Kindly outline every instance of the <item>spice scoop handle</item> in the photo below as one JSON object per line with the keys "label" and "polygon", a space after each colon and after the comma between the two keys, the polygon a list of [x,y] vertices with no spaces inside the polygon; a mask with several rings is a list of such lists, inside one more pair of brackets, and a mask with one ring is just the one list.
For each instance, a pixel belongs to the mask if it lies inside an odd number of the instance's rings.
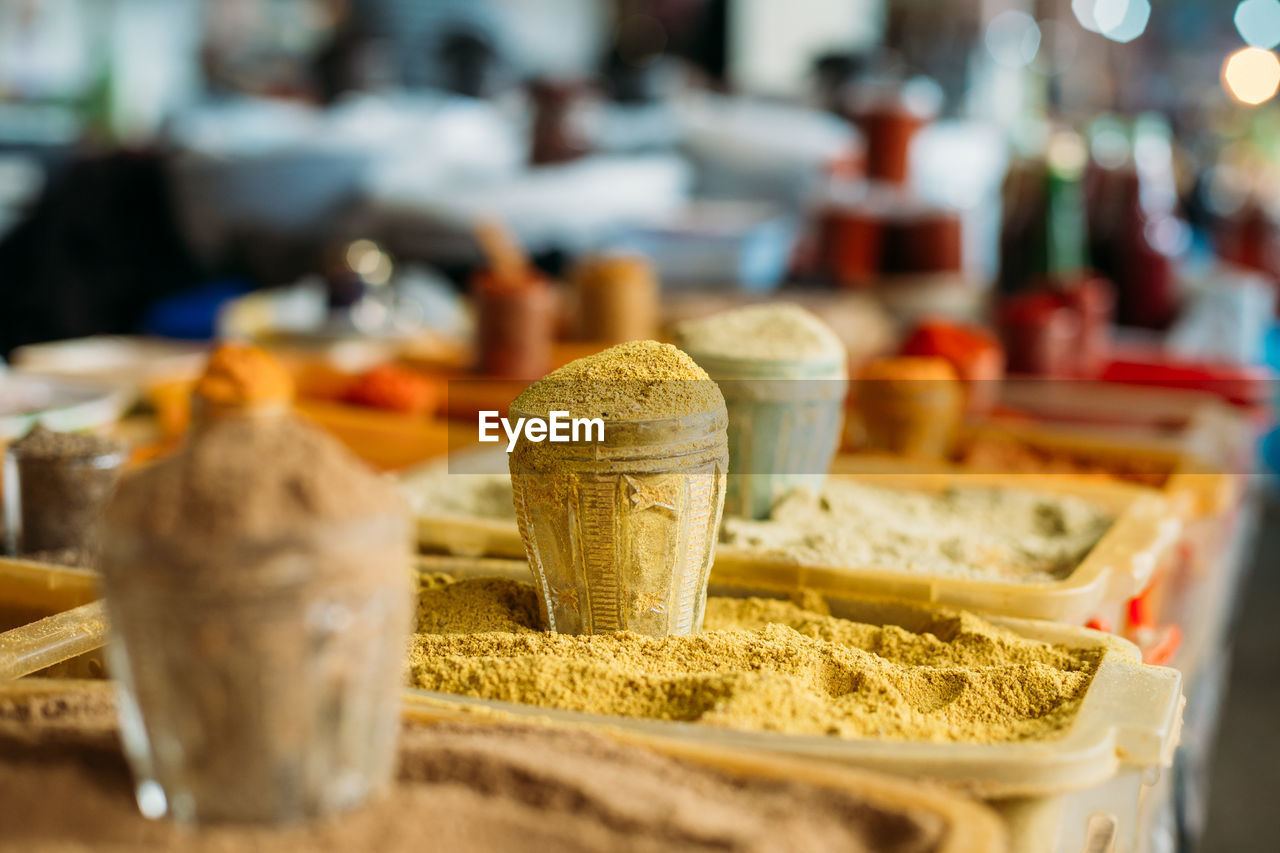
{"label": "spice scoop handle", "polygon": [[107,623],[103,600],[98,600],[8,631],[0,633],[0,681],[15,679],[102,647],[107,640]]}

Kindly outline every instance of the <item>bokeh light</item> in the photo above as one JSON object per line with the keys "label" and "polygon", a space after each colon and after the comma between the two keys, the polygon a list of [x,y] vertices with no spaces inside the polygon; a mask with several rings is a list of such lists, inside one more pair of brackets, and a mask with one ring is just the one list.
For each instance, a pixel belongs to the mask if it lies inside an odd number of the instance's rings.
{"label": "bokeh light", "polygon": [[1240,102],[1251,105],[1261,104],[1272,98],[1280,87],[1280,60],[1270,51],[1254,47],[1245,47],[1229,56],[1223,67],[1222,76],[1227,90]]}
{"label": "bokeh light", "polygon": [[1092,32],[1099,32],[1100,30],[1095,18],[1094,10],[1098,0],[1072,0],[1072,10],[1081,26],[1085,29]]}
{"label": "bokeh light", "polygon": [[1266,49],[1271,49],[1280,43],[1280,0],[1243,0],[1236,9],[1234,19],[1235,25],[1244,41],[1251,46]]}
{"label": "bokeh light", "polygon": [[1127,43],[1141,36],[1145,31],[1150,18],[1151,8],[1149,0],[1096,0],[1093,10],[1093,17],[1099,32],[1111,40],[1122,43]]}
{"label": "bokeh light", "polygon": [[988,25],[985,35],[985,43],[988,50],[998,64],[1011,68],[1021,68],[1030,64],[1035,58],[1041,42],[1041,31],[1034,18],[1027,13],[1015,10],[1007,10],[996,16]]}

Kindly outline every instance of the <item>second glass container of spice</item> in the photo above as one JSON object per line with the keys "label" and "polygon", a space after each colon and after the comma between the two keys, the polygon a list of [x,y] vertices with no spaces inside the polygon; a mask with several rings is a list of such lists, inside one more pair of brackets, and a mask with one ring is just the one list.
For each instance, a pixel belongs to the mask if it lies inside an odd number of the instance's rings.
{"label": "second glass container of spice", "polygon": [[723,504],[727,461],[726,410],[718,388],[684,353],[671,346],[647,341],[620,345],[557,370],[526,390],[511,406],[511,418],[545,418],[553,411],[602,419],[602,433],[591,433],[589,426],[569,442],[519,440],[509,458],[517,518],[549,629],[562,633],[587,634],[626,630],[657,637],[697,632],[701,627],[706,600],[706,590]]}
{"label": "second glass container of spice", "polygon": [[287,823],[351,808],[390,782],[394,769],[404,651],[411,611],[410,526],[398,493],[325,434],[293,418],[279,395],[288,378],[266,356],[248,348],[227,347],[217,352],[197,389],[194,431],[183,451],[123,480],[105,518],[101,565],[110,624],[109,665],[120,682],[121,735],[134,773],[139,807],[149,817],[169,813],[182,822]]}
{"label": "second glass container of spice", "polygon": [[680,346],[718,383],[727,403],[730,468],[725,504],[726,515],[756,519],[766,517],[775,503],[793,489],[804,488],[819,494],[840,441],[847,390],[846,350],[834,332],[808,311],[788,303],[746,307],[682,324],[677,331]]}
{"label": "second glass container of spice", "polygon": [[123,445],[113,439],[94,435],[56,432],[37,425],[22,438],[10,445],[5,452],[3,486],[7,548],[13,554],[46,557],[57,562],[81,564],[90,561],[90,556],[96,549],[96,530],[99,513],[115,487],[128,455]]}

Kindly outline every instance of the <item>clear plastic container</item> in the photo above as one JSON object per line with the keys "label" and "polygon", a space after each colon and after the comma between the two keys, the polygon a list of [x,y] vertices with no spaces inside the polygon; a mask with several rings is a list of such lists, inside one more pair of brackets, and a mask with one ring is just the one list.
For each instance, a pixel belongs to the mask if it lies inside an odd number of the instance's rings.
{"label": "clear plastic container", "polygon": [[105,642],[106,626],[100,595],[99,576],[92,571],[0,557],[0,682],[38,673],[49,678],[99,677],[104,673],[101,649]]}
{"label": "clear plastic container", "polygon": [[[605,422],[604,441],[532,445],[523,437],[510,456],[515,508],[520,532],[550,629],[561,633],[586,634],[627,630],[658,637],[699,631],[705,607],[705,591],[723,507],[727,461],[726,414],[723,408],[682,418]],[[533,416],[513,410],[511,419]]]}
{"label": "clear plastic container", "polygon": [[[1087,849],[1132,853],[1138,849],[1139,809],[1144,789],[1157,783],[1162,770],[1169,767],[1181,735],[1182,678],[1176,670],[1142,665],[1138,649],[1128,642],[1097,631],[1037,621],[996,617],[989,620],[1025,638],[1080,648],[1106,648],[1109,652],[1093,679],[1072,725],[1055,739],[989,744],[840,738],[725,729],[701,724],[652,720],[567,711],[408,689],[409,707],[441,707],[618,730],[640,737],[864,768],[959,789],[988,802],[1001,815],[1010,834],[1010,849],[1019,853],[1079,853]],[[928,609],[889,599],[826,596],[832,615],[878,625],[898,625],[910,631],[922,628]],[[711,594],[780,596],[770,577],[743,574],[729,584],[712,583]],[[470,572],[457,564],[451,570],[460,575],[493,574],[493,561]],[[517,576],[521,566],[513,561],[508,575]]]}
{"label": "clear plastic container", "polygon": [[[1008,853],[1007,839],[999,818],[980,804],[936,786],[923,786],[889,776],[768,754],[755,754],[686,740],[656,738],[611,729],[596,733],[621,744],[639,746],[692,765],[710,768],[735,779],[770,781],[785,785],[800,784],[852,794],[876,808],[890,812],[920,816],[926,814],[942,820],[946,826],[932,849],[935,853]],[[501,715],[478,715],[452,705],[433,701],[416,692],[406,703],[405,719],[414,723],[483,726],[502,725]],[[577,728],[538,719],[539,724],[573,729]]]}
{"label": "clear plastic container", "polygon": [[1065,579],[1037,583],[1018,583],[878,568],[803,564],[739,547],[719,546],[712,582],[735,583],[744,578],[780,591],[803,587],[838,595],[878,595],[969,609],[981,613],[1081,625],[1096,618],[1122,625],[1127,600],[1143,592],[1176,546],[1183,525],[1169,501],[1154,491],[1131,485],[1087,480],[1067,475],[1025,476],[913,469],[913,461],[899,462],[893,458],[839,455],[833,465],[833,476],[846,476],[868,486],[938,492],[951,488],[1032,490],[1073,496],[1102,505],[1115,517],[1114,523]]}
{"label": "clear plastic container", "polygon": [[398,688],[401,683],[410,594],[404,518],[378,514],[272,540],[233,540],[198,559],[138,538],[129,531],[110,531],[104,538],[103,564],[111,636],[107,662],[121,686],[119,701],[122,736],[135,778],[135,791],[141,812],[155,818],[167,812],[184,823],[249,822],[283,824],[351,808],[390,782],[394,768]]}
{"label": "clear plastic container", "polygon": [[704,355],[682,342],[681,347],[720,385],[728,412],[729,473],[725,504],[726,515],[750,518],[764,518],[777,500],[797,487],[819,492],[840,442],[848,384],[844,357],[810,361],[723,358]]}

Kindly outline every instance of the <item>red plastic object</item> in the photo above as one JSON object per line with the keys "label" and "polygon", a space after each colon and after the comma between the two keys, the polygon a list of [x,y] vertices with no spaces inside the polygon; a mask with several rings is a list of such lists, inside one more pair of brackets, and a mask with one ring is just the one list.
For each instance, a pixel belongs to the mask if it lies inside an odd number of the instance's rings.
{"label": "red plastic object", "polygon": [[999,391],[998,383],[1004,376],[1004,350],[995,336],[983,328],[958,324],[943,320],[925,320],[919,324],[902,345],[900,354],[908,356],[940,357],[950,362],[958,376],[966,385],[968,411],[988,413],[994,407]]}
{"label": "red plastic object", "polygon": [[439,381],[406,367],[387,363],[375,368],[361,376],[347,392],[346,400],[351,403],[413,415],[424,415],[432,413],[440,402],[441,390]]}
{"label": "red plastic object", "polygon": [[1112,624],[1107,620],[1099,618],[1094,618],[1085,623],[1085,627],[1094,630],[1101,631],[1107,633],[1114,633]]}
{"label": "red plastic object", "polygon": [[1129,629],[1152,627],[1155,623],[1154,607],[1151,600],[1153,585],[1139,595],[1134,597],[1128,602],[1127,621]]}
{"label": "red plastic object", "polygon": [[1142,638],[1150,642],[1138,642],[1141,649],[1143,663],[1154,666],[1165,666],[1169,664],[1180,647],[1183,637],[1181,629],[1178,625],[1172,624],[1159,629],[1153,629],[1149,632],[1143,632],[1155,635],[1154,640],[1150,637]]}
{"label": "red plastic object", "polygon": [[1184,361],[1157,356],[1144,357],[1127,353],[1123,357],[1112,361],[1101,371],[1100,379],[1114,383],[1162,387],[1211,393],[1237,406],[1254,407],[1269,405],[1271,393],[1270,381],[1273,377],[1267,369],[1256,366]]}

